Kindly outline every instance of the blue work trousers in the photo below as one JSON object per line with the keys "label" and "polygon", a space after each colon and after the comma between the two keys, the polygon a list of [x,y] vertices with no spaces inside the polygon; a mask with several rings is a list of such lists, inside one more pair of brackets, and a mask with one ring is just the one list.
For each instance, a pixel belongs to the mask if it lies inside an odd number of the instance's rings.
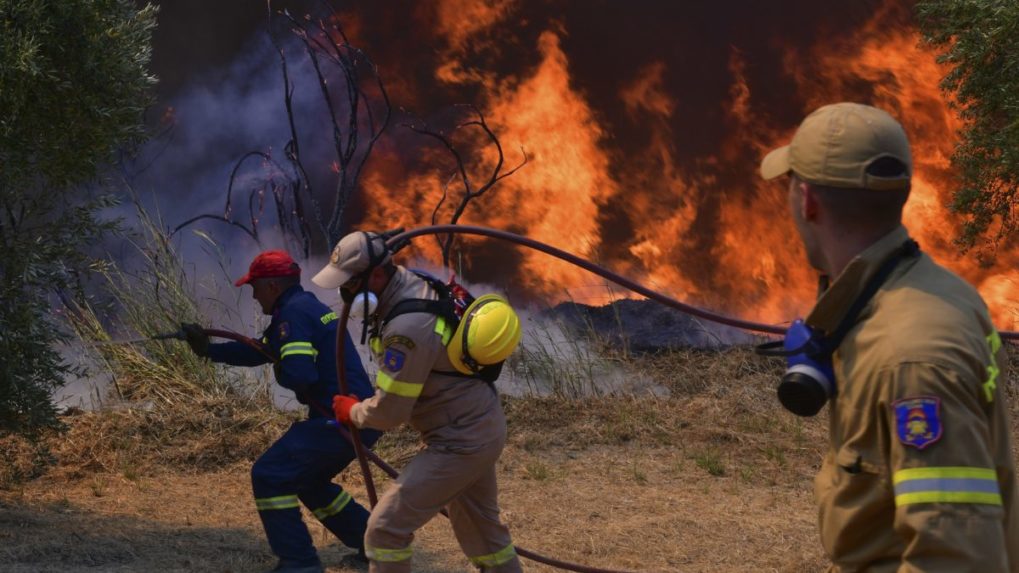
{"label": "blue work trousers", "polygon": [[[338,485],[331,482],[356,456],[354,448],[326,418],[315,418],[294,423],[254,464],[251,472],[253,491],[257,508],[273,553],[282,560],[295,564],[317,564],[319,560],[310,535],[302,519],[298,502],[302,503],[346,546],[363,552],[365,528],[370,513]],[[366,446],[370,448],[382,433],[371,430],[362,430],[359,435]]]}

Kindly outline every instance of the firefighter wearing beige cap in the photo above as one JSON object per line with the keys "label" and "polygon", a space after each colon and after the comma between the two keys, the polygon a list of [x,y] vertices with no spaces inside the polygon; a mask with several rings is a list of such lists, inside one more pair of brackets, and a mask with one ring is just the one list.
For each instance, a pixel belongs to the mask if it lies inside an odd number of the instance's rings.
{"label": "firefighter wearing beige cap", "polygon": [[787,176],[790,211],[811,265],[834,279],[799,328],[806,343],[790,349],[793,327],[786,338],[791,366],[778,391],[784,405],[802,415],[816,413],[830,396],[830,445],[814,484],[823,546],[831,559],[831,571],[942,571],[1019,572],[1019,505],[1006,395],[1006,354],[983,301],[973,288],[917,250],[900,218],[911,186],[912,163],[907,136],[899,123],[883,110],[855,103],[842,103],[820,107],[802,122],[789,145],[770,152],[760,165],[764,179]]}
{"label": "firefighter wearing beige cap", "polygon": [[495,465],[506,441],[506,423],[495,388],[464,365],[461,355],[446,351],[452,333],[443,318],[420,308],[392,316],[400,302],[437,300],[439,294],[425,278],[394,264],[381,236],[357,231],[344,237],[337,245],[328,264],[312,281],[323,288],[339,288],[341,296],[356,307],[370,304],[364,295],[376,295],[366,315],[371,327],[370,346],[378,367],[375,396],[359,402],[356,398],[338,397],[334,403],[338,420],[362,428],[389,429],[408,421],[421,434],[426,446],[408,463],[400,477],[388,488],[371,514],[364,542],[372,573],[411,572],[413,533],[446,507],[457,539],[470,561],[483,571],[512,573],[522,570],[507,528],[499,519]]}

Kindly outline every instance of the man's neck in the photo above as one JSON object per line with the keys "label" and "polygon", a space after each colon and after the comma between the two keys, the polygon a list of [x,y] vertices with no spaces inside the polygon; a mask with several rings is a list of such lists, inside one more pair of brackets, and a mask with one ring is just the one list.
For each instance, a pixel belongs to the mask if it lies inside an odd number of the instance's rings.
{"label": "man's neck", "polygon": [[859,229],[849,231],[835,230],[822,239],[824,252],[827,260],[826,268],[822,270],[832,278],[838,277],[845,268],[855,257],[894,230],[896,226],[891,228]]}

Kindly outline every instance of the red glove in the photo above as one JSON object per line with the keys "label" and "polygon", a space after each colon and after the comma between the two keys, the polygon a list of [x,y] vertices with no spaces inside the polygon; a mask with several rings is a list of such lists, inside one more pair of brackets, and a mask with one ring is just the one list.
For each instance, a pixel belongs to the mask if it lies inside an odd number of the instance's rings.
{"label": "red glove", "polygon": [[333,397],[333,410],[337,420],[340,422],[348,425],[351,424],[350,413],[352,407],[360,401],[357,397],[350,396],[337,395]]}

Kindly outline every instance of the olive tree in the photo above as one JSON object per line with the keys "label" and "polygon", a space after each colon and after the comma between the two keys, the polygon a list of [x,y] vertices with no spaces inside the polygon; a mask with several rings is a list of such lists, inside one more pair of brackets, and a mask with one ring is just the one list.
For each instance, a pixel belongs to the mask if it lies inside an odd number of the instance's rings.
{"label": "olive tree", "polygon": [[1019,183],[1019,4],[1013,0],[921,0],[915,5],[924,39],[941,51],[940,61],[950,66],[941,87],[950,94],[965,124],[952,160],[959,172],[960,184],[954,195],[953,208],[968,218],[959,242],[964,247],[971,247],[977,239],[986,234],[996,243],[1016,228],[1016,194]]}
{"label": "olive tree", "polygon": [[113,201],[95,192],[93,184],[117,152],[141,141],[145,134],[143,118],[155,80],[148,71],[156,8],[150,5],[140,8],[131,0],[0,0],[0,358],[0,433],[14,433],[32,437],[44,428],[59,426],[51,395],[71,369],[55,347],[65,338],[52,302],[76,283],[74,277],[88,267],[85,249],[112,226],[97,219],[98,211]]}

